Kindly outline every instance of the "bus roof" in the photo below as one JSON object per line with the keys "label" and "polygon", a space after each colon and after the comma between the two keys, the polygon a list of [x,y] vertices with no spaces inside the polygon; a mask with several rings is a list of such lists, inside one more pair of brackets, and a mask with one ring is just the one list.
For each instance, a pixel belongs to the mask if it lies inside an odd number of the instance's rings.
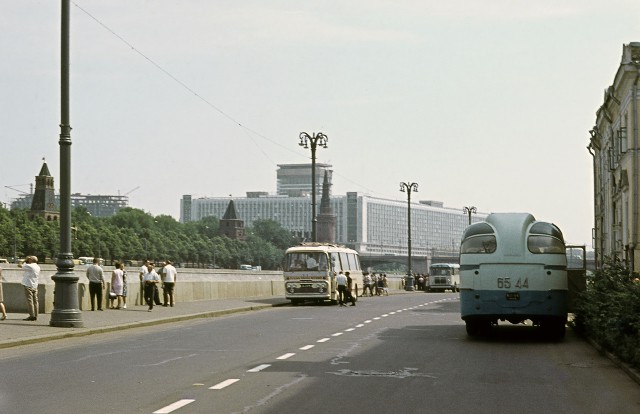
{"label": "bus roof", "polygon": [[286,253],[303,252],[319,251],[328,252],[332,251],[335,252],[346,252],[358,254],[358,252],[345,246],[327,243],[322,243],[306,242],[299,245],[290,247],[286,251]]}

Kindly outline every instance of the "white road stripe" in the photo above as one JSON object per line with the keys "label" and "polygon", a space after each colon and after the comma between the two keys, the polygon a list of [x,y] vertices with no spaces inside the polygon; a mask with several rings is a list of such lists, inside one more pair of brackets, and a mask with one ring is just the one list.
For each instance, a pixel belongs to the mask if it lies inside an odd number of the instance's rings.
{"label": "white road stripe", "polygon": [[240,380],[238,379],[228,379],[209,388],[210,389],[215,390],[219,390],[231,385]]}
{"label": "white road stripe", "polygon": [[276,359],[281,360],[287,359],[295,355],[295,353],[289,353],[282,355],[276,358]]}
{"label": "white road stripe", "polygon": [[346,332],[350,332],[355,330],[355,328],[349,328],[344,331]]}
{"label": "white road stripe", "polygon": [[316,345],[307,345],[298,349],[302,350],[308,350],[314,347]]}
{"label": "white road stripe", "polygon": [[363,324],[359,324],[355,326],[358,328],[362,327],[365,325]]}
{"label": "white road stripe", "polygon": [[343,333],[341,332],[336,333],[332,334],[333,337],[335,337],[343,335]]}
{"label": "white road stripe", "polygon": [[195,401],[194,399],[183,399],[153,412],[153,414],[167,414],[172,412],[191,403]]}
{"label": "white road stripe", "polygon": [[271,366],[270,364],[263,364],[258,366],[257,366],[247,371],[248,372],[259,372]]}
{"label": "white road stripe", "polygon": [[330,338],[323,338],[317,341],[318,343],[322,343],[326,342],[330,340]]}

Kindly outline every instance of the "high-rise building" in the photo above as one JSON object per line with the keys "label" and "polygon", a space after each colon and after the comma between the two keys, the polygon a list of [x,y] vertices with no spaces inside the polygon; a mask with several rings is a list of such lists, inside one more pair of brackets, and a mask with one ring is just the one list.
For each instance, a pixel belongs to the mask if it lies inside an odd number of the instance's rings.
{"label": "high-rise building", "polygon": [[[299,197],[310,196],[312,192],[312,164],[279,164],[277,172],[277,194],[282,196]],[[326,172],[329,185],[332,183],[332,174],[331,165],[320,163],[316,163],[316,183],[316,197],[320,199],[322,189],[321,179]]]}

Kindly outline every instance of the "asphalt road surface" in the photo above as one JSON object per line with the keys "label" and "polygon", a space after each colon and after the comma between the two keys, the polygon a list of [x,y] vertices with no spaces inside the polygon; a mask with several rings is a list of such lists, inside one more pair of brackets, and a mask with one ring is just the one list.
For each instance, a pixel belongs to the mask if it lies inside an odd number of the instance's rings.
{"label": "asphalt road surface", "polygon": [[417,293],[360,299],[355,307],[304,305],[204,319],[0,350],[0,413],[257,413],[488,413],[640,413],[640,387],[622,371],[569,330],[564,341],[558,342],[541,338],[534,327],[501,325],[486,339],[469,339],[459,315],[458,295]]}

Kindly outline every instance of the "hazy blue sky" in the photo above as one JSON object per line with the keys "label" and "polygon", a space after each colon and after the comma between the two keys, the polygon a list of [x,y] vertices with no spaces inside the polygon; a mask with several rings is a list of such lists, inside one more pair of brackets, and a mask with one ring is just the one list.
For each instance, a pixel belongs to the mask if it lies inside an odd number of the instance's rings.
{"label": "hazy blue sky", "polygon": [[[72,192],[92,194],[129,194],[131,206],[178,218],[180,196],[244,196],[246,191],[275,191],[277,164],[310,162],[310,151],[297,146],[299,132],[323,132],[329,137],[328,148],[318,150],[318,161],[334,165],[334,195],[354,191],[391,199],[407,200],[399,190],[400,180],[420,183],[413,200],[441,200],[449,207],[477,206],[479,212],[528,212],[559,225],[569,242],[591,244],[593,217],[591,157],[586,149],[596,113],[620,63],[623,42],[640,41],[640,1],[476,0],[342,0],[338,1],[264,0],[74,0],[71,5],[71,72]],[[60,1],[48,0],[0,1],[0,143],[0,201],[7,202],[19,195],[5,185],[27,192],[45,157],[59,188],[60,58]]]}

